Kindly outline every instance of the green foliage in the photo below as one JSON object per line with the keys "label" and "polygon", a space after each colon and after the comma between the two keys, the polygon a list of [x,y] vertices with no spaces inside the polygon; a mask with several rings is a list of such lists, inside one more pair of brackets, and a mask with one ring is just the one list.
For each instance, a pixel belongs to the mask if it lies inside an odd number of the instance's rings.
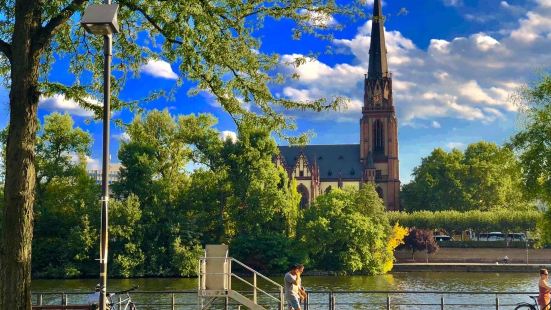
{"label": "green foliage", "polygon": [[197,276],[197,264],[199,259],[204,253],[203,247],[199,244],[192,242],[187,245],[183,244],[179,236],[173,241],[173,253],[171,261],[172,268],[175,270],[177,275],[187,277],[193,276]]}
{"label": "green foliage", "polygon": [[[262,53],[260,38],[254,37],[266,18],[291,20],[295,26],[293,36],[298,39],[303,34],[331,37],[328,29],[334,26],[312,22],[312,16],[323,16],[335,14],[349,15],[360,11],[360,1],[338,6],[334,1],[316,0],[293,2],[279,0],[246,2],[228,1],[206,2],[202,0],[189,0],[167,1],[122,0],[117,2],[120,7],[118,18],[121,31],[113,39],[114,74],[111,79],[113,91],[113,106],[116,110],[124,106],[136,109],[139,101],[124,101],[118,96],[129,78],[136,77],[141,66],[153,59],[165,59],[179,66],[179,86],[185,79],[197,86],[189,94],[195,94],[205,91],[213,95],[225,110],[237,120],[243,116],[253,117],[263,124],[276,124],[279,132],[286,128],[294,127],[292,120],[279,109],[274,108],[319,110],[339,107],[344,101],[341,97],[329,102],[324,98],[300,102],[296,102],[273,95],[268,85],[282,82],[285,76],[272,74],[273,68],[280,63],[278,55]],[[79,18],[90,1],[61,1],[57,0],[38,5],[34,10],[37,19],[28,21],[42,26],[33,37],[32,50],[40,57],[40,91],[45,95],[63,94],[100,117],[102,109],[93,103],[93,99],[102,98],[103,38],[87,34],[79,24]],[[13,35],[15,20],[14,1],[2,1],[0,7],[1,19],[0,38],[8,44]],[[59,58],[65,58],[68,64],[67,71],[75,75],[74,82],[66,84],[50,80],[48,73]],[[7,57],[18,57],[1,48],[4,53],[0,53],[0,74],[9,82],[11,65]],[[164,96],[170,97],[173,92],[153,91],[144,101]],[[304,62],[302,57],[293,62],[298,65]],[[247,109],[250,104],[256,105],[257,109]],[[142,35],[148,40],[138,40]]]}
{"label": "green foliage", "polygon": [[305,260],[305,251],[296,244],[294,239],[289,238],[285,235],[280,233],[272,233],[274,234],[252,235],[241,235],[233,240],[231,244],[231,255],[252,268],[261,272],[286,272],[293,263],[302,262]]}
{"label": "green foliage", "polygon": [[551,202],[551,169],[549,165],[551,161],[551,76],[544,76],[534,87],[525,89],[520,93],[521,107],[525,117],[524,128],[513,137],[511,143],[519,155],[519,159],[522,165],[522,179],[526,189],[531,196],[541,200],[548,204]]}
{"label": "green foliage", "polygon": [[382,273],[386,262],[393,259],[392,255],[387,251],[387,243],[391,235],[391,227],[385,215],[384,207],[373,186],[366,186],[359,190],[349,188],[332,190],[331,192],[317,198],[310,208],[306,210],[300,226],[299,235],[307,252],[314,268],[344,272],[364,272],[372,274]]}
{"label": "green foliage", "polygon": [[505,232],[515,232],[534,231],[538,222],[542,217],[542,213],[538,211],[525,211],[499,210],[486,212],[474,210],[465,212],[453,211],[418,211],[409,213],[403,212],[388,212],[387,215],[391,223],[398,223],[403,226],[434,230],[437,229],[443,229],[449,232],[459,232],[471,229],[478,232],[500,231]]}
{"label": "green foliage", "polygon": [[[33,247],[33,270],[38,276],[59,277],[72,277],[81,275],[90,269],[90,259],[97,248],[97,222],[92,223],[91,219],[98,219],[99,187],[86,175],[84,158],[89,152],[91,140],[89,134],[73,126],[73,122],[70,116],[53,113],[45,118],[43,129],[39,138],[36,154],[37,168],[37,194],[35,204],[35,221]],[[72,155],[82,161],[76,163]]]}
{"label": "green foliage", "polygon": [[428,210],[433,211],[453,210],[460,211],[478,210],[485,211],[501,209],[517,210],[521,209],[525,210],[534,209],[533,204],[523,190],[521,167],[510,147],[500,147],[493,143],[479,142],[468,146],[464,152],[455,149],[450,152],[437,148],[427,157],[423,159],[421,165],[415,168],[413,174],[413,180],[402,187],[402,199],[405,210],[410,211]]}

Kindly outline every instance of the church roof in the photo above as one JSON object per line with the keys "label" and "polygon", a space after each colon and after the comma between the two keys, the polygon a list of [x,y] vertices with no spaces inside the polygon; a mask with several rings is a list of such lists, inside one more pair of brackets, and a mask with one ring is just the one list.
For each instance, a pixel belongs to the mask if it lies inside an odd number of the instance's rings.
{"label": "church roof", "polygon": [[377,79],[385,77],[388,77],[387,53],[384,33],[384,16],[382,13],[382,5],[381,0],[375,0],[374,2],[372,23],[371,40],[369,52],[369,56],[368,79]]}
{"label": "church roof", "polygon": [[284,159],[288,167],[293,167],[301,154],[305,155],[310,165],[317,164],[319,168],[320,179],[331,179],[338,180],[339,178],[348,179],[361,179],[363,169],[360,160],[360,144],[342,144],[340,145],[317,145],[295,146],[279,146],[280,154]]}

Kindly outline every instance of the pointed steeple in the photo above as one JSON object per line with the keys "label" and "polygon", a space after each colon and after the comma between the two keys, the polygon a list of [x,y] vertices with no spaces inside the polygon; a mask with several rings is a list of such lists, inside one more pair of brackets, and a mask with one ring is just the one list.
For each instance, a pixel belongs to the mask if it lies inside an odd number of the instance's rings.
{"label": "pointed steeple", "polygon": [[384,17],[382,13],[382,5],[381,0],[374,0],[371,40],[369,55],[369,60],[368,79],[377,79],[385,77],[388,77],[387,55],[384,32]]}

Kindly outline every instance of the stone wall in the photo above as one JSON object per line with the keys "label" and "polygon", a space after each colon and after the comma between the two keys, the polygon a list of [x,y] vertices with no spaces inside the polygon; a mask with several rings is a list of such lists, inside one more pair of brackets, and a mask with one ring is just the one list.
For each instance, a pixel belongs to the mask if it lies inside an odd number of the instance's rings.
{"label": "stone wall", "polygon": [[[526,264],[526,249],[502,248],[440,248],[437,253],[429,255],[428,261],[432,263],[494,263],[502,260],[506,255],[509,259],[509,263],[515,263]],[[528,249],[528,263],[533,264],[551,264],[551,249]],[[417,262],[422,263],[426,262],[426,254],[423,252],[415,252],[415,262],[412,258],[411,250],[400,250],[395,252],[396,263],[406,263]]]}

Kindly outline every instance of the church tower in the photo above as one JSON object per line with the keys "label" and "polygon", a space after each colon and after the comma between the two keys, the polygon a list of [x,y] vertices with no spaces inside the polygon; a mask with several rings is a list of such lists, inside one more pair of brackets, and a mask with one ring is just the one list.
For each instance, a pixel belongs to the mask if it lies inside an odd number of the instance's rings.
{"label": "church tower", "polygon": [[[362,118],[360,122],[360,156],[364,169],[364,182],[374,182],[378,193],[384,201],[387,210],[400,210],[399,194],[400,188],[398,155],[397,122],[393,101],[392,86],[392,74],[388,71],[387,55],[384,32],[384,17],[382,13],[382,7],[381,0],[375,0],[374,4],[370,47],[369,52],[369,65],[368,72],[364,80],[364,105],[362,109]],[[374,171],[376,177],[372,177]]]}

